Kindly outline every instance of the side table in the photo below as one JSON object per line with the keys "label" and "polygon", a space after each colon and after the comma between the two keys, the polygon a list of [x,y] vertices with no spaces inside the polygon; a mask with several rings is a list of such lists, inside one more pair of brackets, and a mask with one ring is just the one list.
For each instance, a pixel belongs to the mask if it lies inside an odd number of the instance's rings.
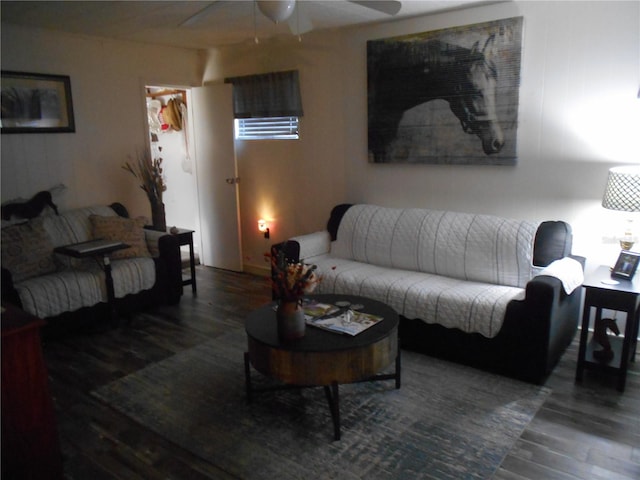
{"label": "side table", "polygon": [[192,293],[197,293],[195,265],[195,260],[193,238],[194,230],[176,227],[171,233],[173,235],[178,239],[178,243],[180,246],[185,245],[189,245],[190,269],[190,278],[183,280],[183,285],[191,285]]}
{"label": "side table", "polygon": [[115,310],[115,298],[111,267],[110,254],[115,251],[128,248],[131,246],[120,241],[115,241],[99,239],[69,245],[61,246],[54,249],[55,252],[77,258],[82,258],[94,256],[95,257],[102,256],[102,261],[103,269],[105,273],[105,279],[107,294],[107,302],[111,310],[111,318],[113,325],[117,324],[117,313]]}
{"label": "side table", "polygon": [[[618,375],[617,390],[623,392],[625,388],[626,378],[629,362],[635,362],[639,322],[640,304],[640,281],[617,280],[613,283],[608,266],[600,266],[595,272],[587,277],[584,282],[585,296],[576,375],[576,381],[581,382],[585,368],[599,368],[609,371]],[[602,317],[602,310],[607,309],[626,313],[626,324],[623,338],[611,336],[609,338],[614,354],[612,360],[598,359],[594,358],[593,352],[597,347],[592,337],[588,342],[591,309],[596,308],[595,322],[599,322]]]}

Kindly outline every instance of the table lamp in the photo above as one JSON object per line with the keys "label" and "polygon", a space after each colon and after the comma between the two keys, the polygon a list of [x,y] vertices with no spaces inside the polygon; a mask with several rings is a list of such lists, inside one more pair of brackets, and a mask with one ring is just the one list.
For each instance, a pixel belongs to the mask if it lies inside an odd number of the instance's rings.
{"label": "table lamp", "polygon": [[[608,209],[629,212],[640,212],[640,166],[635,165],[633,166],[616,167],[609,170],[608,178],[602,202],[602,206]],[[633,232],[633,219],[630,215],[628,219],[623,237],[620,240],[620,245],[623,250],[630,250],[633,246],[635,239]]]}

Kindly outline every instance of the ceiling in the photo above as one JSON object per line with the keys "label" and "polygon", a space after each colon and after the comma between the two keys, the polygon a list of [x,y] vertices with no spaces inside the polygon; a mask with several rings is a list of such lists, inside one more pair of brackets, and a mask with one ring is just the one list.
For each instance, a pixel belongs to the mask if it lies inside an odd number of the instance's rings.
{"label": "ceiling", "polygon": [[[3,23],[7,23],[117,39],[189,48],[208,48],[251,41],[256,37],[264,39],[278,35],[288,35],[355,25],[374,23],[497,2],[484,0],[404,0],[400,2],[391,2],[401,6],[398,14],[392,15],[375,10],[390,2],[356,2],[343,0],[298,0],[294,11],[289,20],[275,24],[261,13],[255,6],[253,0],[224,1],[220,0],[200,1],[9,1],[1,0],[0,5],[0,17]],[[361,4],[374,4],[372,9]]]}

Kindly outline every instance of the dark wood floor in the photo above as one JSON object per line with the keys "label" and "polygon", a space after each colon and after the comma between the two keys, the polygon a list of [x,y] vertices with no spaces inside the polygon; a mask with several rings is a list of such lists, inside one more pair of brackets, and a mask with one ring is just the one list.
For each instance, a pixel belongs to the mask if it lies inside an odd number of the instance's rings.
{"label": "dark wood floor", "polygon": [[[200,266],[197,270],[198,296],[193,296],[188,286],[179,306],[159,308],[152,312],[135,316],[129,325],[99,332],[78,332],[59,338],[48,338],[43,345],[55,402],[66,476],[70,479],[221,479],[232,478],[225,472],[199,459],[92,398],[89,393],[95,388],[210,339],[242,324],[248,312],[269,300],[269,288],[265,279],[245,274],[238,274]],[[582,385],[574,385],[577,347],[575,340],[547,382],[553,393],[524,432],[496,475],[495,479],[640,479],[640,365],[634,365],[628,377],[626,393],[618,394],[609,378],[588,371]]]}

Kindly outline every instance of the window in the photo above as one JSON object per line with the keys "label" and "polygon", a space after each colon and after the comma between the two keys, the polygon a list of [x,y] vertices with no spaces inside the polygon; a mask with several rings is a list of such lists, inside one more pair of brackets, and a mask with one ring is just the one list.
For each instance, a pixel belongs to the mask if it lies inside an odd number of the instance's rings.
{"label": "window", "polygon": [[235,138],[242,140],[275,139],[299,139],[298,129],[299,121],[298,116],[285,116],[283,117],[242,118],[235,119]]}
{"label": "window", "polygon": [[303,114],[297,71],[286,71],[238,77],[227,78],[224,82],[233,84],[233,94],[235,125],[235,138],[245,140],[268,139],[299,139],[299,119]]}

